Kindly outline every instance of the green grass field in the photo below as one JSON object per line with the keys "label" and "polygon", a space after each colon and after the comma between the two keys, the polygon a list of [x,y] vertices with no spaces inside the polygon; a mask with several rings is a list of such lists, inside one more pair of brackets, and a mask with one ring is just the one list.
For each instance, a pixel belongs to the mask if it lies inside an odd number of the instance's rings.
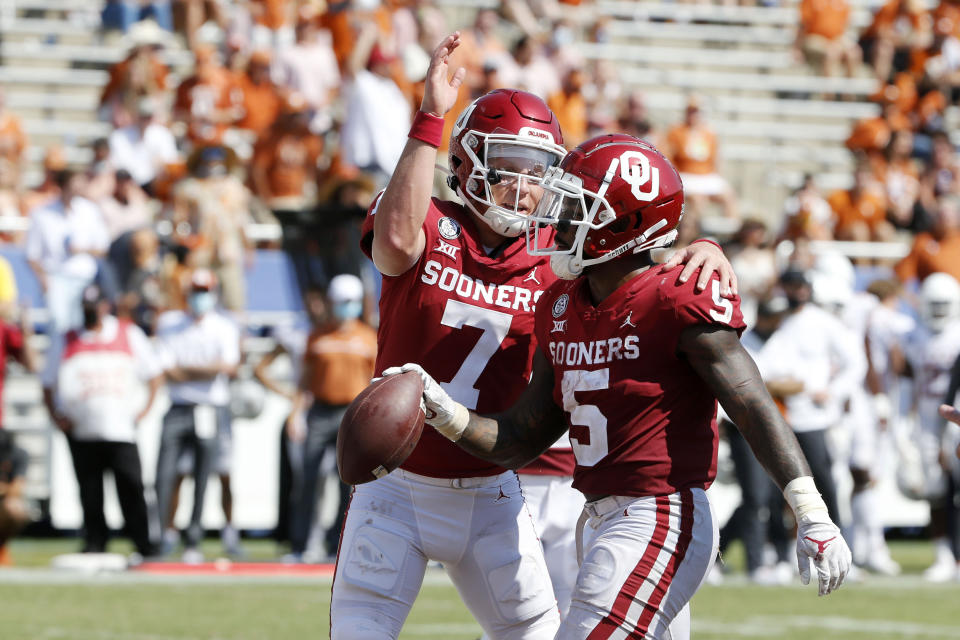
{"label": "green grass field", "polygon": [[[0,640],[62,639],[67,640],[296,640],[327,637],[330,581],[308,579],[194,578],[142,576],[128,573],[85,576],[47,570],[51,556],[75,550],[75,541],[24,540],[15,542],[11,551],[17,567],[0,571]],[[693,637],[699,639],[742,639],[827,640],[960,639],[960,584],[926,585],[918,573],[933,557],[926,542],[895,543],[894,554],[907,573],[898,579],[869,577],[826,598],[817,598],[814,587],[756,587],[734,573],[722,586],[705,586],[693,600]],[[431,572],[401,636],[405,640],[472,640],[481,632],[440,570]],[[276,557],[272,543],[247,542],[252,559]],[[734,549],[726,558],[730,567],[742,566],[742,556]],[[215,556],[217,547],[213,543],[206,550]]]}

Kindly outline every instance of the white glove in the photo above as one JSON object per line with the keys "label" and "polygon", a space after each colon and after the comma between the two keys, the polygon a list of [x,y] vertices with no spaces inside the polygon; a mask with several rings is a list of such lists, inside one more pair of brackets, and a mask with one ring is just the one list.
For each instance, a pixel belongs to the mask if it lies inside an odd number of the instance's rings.
{"label": "white glove", "polygon": [[455,442],[459,440],[469,421],[469,411],[461,404],[453,400],[440,385],[419,364],[407,363],[400,367],[391,367],[383,371],[384,377],[413,371],[419,375],[423,384],[423,396],[421,402],[426,416],[425,421],[450,440]]}
{"label": "white glove", "polygon": [[805,476],[793,480],[784,488],[784,495],[794,511],[798,524],[797,557],[801,581],[805,586],[810,580],[810,563],[812,560],[818,575],[820,596],[826,595],[840,587],[850,568],[852,555],[838,527],[831,521],[826,507],[811,477]]}

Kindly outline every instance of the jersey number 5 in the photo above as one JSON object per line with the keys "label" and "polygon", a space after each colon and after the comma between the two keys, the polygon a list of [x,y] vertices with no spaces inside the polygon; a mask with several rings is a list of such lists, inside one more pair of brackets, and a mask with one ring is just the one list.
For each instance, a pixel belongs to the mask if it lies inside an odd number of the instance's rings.
{"label": "jersey number 5", "polygon": [[709,312],[712,319],[718,322],[729,323],[733,314],[733,305],[730,300],[722,297],[720,293],[720,284],[718,280],[712,280],[712,301],[715,306],[719,307],[720,311],[711,308]]}
{"label": "jersey number 5", "polygon": [[479,339],[462,363],[456,374],[449,382],[439,384],[454,399],[470,409],[476,409],[480,391],[474,387],[491,357],[495,354],[508,333],[513,317],[508,314],[448,299],[440,324],[458,329],[465,325],[475,327],[482,331]]}
{"label": "jersey number 5", "polygon": [[568,370],[563,373],[562,386],[563,409],[570,413],[571,427],[585,426],[588,430],[588,442],[584,442],[575,435],[575,430],[571,428],[570,435],[571,445],[578,464],[582,466],[593,466],[608,455],[607,420],[596,405],[579,405],[575,397],[575,391],[593,391],[607,389],[609,385],[609,368],[604,368],[596,371],[576,370]]}

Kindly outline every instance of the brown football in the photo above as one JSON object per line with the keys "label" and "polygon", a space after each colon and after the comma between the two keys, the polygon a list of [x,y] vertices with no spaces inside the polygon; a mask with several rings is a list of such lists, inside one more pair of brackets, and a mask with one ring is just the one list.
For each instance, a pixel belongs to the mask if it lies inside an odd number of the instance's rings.
{"label": "brown football", "polygon": [[419,440],[424,424],[424,413],[421,408],[422,382],[419,376],[413,371],[383,378],[371,384],[353,400],[342,419],[337,441],[337,460],[340,477],[344,483],[354,485],[372,481],[394,470],[408,457]]}

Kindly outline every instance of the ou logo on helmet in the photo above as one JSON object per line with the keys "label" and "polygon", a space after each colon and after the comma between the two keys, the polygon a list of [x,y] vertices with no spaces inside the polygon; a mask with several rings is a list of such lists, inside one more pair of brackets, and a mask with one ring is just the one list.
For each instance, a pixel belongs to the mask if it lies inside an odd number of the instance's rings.
{"label": "ou logo on helmet", "polygon": [[[642,202],[648,202],[654,199],[659,192],[659,168],[651,167],[649,157],[638,151],[627,150],[612,162],[619,162],[621,178],[631,186],[631,193],[638,200]],[[650,186],[647,191],[642,191],[641,188],[649,182]]]}

